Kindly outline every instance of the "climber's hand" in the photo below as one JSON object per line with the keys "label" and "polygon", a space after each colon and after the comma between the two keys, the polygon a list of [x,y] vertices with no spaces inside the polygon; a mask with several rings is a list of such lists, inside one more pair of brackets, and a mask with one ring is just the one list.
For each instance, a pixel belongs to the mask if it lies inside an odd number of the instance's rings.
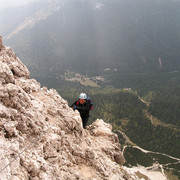
{"label": "climber's hand", "polygon": [[76,110],[77,108],[77,106],[75,104],[73,107],[73,110]]}

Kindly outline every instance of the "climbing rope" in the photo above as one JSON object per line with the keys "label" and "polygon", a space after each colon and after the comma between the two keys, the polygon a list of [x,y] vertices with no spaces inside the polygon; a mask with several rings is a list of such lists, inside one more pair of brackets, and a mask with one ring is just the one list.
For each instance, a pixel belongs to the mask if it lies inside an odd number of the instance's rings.
{"label": "climbing rope", "polygon": [[[21,152],[17,154],[18,155],[14,157],[13,160],[12,160],[0,170],[0,173],[3,171],[9,166],[19,157],[20,157],[20,155],[24,153],[26,151],[32,147],[36,144],[37,144],[38,141],[41,140],[43,134],[44,136],[50,128],[51,128],[53,124],[52,124],[47,128],[46,132],[41,132],[40,134],[37,138],[36,137],[34,141],[27,146],[25,146],[25,147]],[[57,122],[56,120],[55,124]]]}

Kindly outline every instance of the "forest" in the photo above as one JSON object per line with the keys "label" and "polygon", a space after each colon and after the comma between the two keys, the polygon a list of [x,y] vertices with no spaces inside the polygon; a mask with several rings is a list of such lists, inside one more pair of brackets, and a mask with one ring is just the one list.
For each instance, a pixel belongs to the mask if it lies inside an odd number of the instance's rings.
{"label": "forest", "polygon": [[180,106],[180,90],[179,92],[180,87],[173,88],[171,87],[169,88],[165,87],[161,87],[153,91],[155,96],[151,97],[151,102],[149,108],[148,106],[148,111],[152,114],[157,117],[162,121],[166,123],[170,123],[176,125],[180,127],[180,110],[179,112]]}
{"label": "forest", "polygon": [[[153,100],[158,96],[158,90],[156,95],[154,92],[155,96],[152,96],[152,104],[150,103],[149,107],[140,100],[138,95],[136,91],[129,90],[123,89],[119,89],[108,86],[109,87],[98,88],[86,87],[79,84],[71,83],[71,85],[66,85],[57,90],[61,96],[68,101],[70,106],[79,96],[80,92],[86,92],[89,97],[91,97],[92,101],[94,105],[90,113],[89,125],[90,124],[97,119],[102,119],[112,125],[114,131],[121,130],[130,138],[132,142],[145,149],[165,153],[171,155],[175,157],[180,157],[180,145],[179,141],[180,137],[180,132],[178,127],[175,129],[170,127],[158,126],[154,126],[144,112],[144,110],[151,112],[153,112],[153,115],[157,115],[152,110],[156,108],[156,105]],[[173,109],[169,110],[169,117],[175,117],[175,115],[178,110],[176,105]],[[164,112],[164,105],[159,106],[159,110],[155,112]],[[163,121],[164,116],[159,113],[157,117]],[[164,97],[167,102],[169,100],[165,97],[162,92],[160,97],[162,100]],[[178,125],[178,117],[173,121]],[[168,94],[164,92],[164,95]]]}

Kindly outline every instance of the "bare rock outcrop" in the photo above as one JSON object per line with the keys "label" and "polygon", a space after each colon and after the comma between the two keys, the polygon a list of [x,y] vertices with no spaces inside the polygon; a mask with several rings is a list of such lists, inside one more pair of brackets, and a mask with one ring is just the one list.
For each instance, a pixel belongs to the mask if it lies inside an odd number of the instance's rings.
{"label": "bare rock outcrop", "polygon": [[2,37],[0,35],[0,50],[4,47],[2,41]]}
{"label": "bare rock outcrop", "polygon": [[6,179],[17,180],[27,179],[36,180],[73,180],[77,179],[82,180],[106,180],[137,179],[136,175],[127,173],[122,165],[125,161],[122,155],[117,135],[113,133],[111,125],[107,124],[102,120],[97,120],[85,130],[82,127],[81,119],[79,115],[78,111],[74,111],[69,107],[67,102],[53,89],[41,88],[40,84],[34,79],[30,79],[30,74],[28,70],[11,49],[3,46],[1,36],[0,39],[0,180]]}

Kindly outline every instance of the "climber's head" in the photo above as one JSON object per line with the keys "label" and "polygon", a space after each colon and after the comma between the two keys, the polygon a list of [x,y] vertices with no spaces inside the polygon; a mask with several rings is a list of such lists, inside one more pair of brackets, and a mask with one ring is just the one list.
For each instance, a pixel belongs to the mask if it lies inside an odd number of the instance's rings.
{"label": "climber's head", "polygon": [[86,102],[87,96],[85,93],[81,93],[79,96],[79,100],[80,104],[84,104]]}

